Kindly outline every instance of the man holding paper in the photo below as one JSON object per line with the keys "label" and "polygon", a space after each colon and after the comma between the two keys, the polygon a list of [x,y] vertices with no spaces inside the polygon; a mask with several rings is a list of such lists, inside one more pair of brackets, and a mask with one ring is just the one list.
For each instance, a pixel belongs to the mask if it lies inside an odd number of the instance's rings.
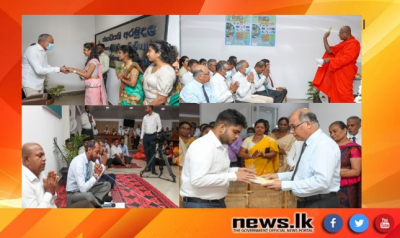
{"label": "man holding paper", "polygon": [[353,81],[357,72],[358,68],[356,64],[360,51],[360,43],[351,34],[351,28],[348,26],[343,26],[339,32],[339,36],[342,42],[334,46],[329,46],[327,39],[330,34],[330,30],[326,32],[323,38],[325,49],[326,51],[323,56],[323,66],[318,68],[317,72],[313,81],[313,86],[314,86],[326,94],[332,103],[354,103],[353,88]]}
{"label": "man holding paper", "polygon": [[228,145],[232,144],[238,137],[243,127],[247,127],[246,118],[240,113],[233,109],[227,109],[219,114],[214,127],[209,133],[193,142],[186,153],[182,174],[182,182],[180,194],[183,198],[183,208],[226,208],[224,199],[227,194],[230,181],[237,181],[249,183],[256,177],[254,171],[246,168],[230,168],[230,162],[228,154]]}
{"label": "man holding paper", "polygon": [[304,141],[301,152],[294,171],[264,175],[262,177],[266,179],[271,179],[275,181],[262,185],[268,188],[279,191],[279,190],[286,191],[291,190],[293,194],[298,197],[297,208],[339,208],[339,200],[338,191],[340,187],[340,169],[341,165],[340,158],[340,151],[338,146],[329,136],[325,135],[320,128],[316,115],[308,109],[298,109],[290,116],[289,123],[291,132],[298,141]]}

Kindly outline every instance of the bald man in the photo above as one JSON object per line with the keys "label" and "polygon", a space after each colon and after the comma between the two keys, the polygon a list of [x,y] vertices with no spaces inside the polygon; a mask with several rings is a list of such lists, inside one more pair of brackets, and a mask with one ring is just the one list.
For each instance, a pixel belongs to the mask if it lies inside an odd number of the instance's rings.
{"label": "bald man", "polygon": [[[43,173],[46,163],[46,158],[42,147],[36,143],[25,143],[22,148],[22,161],[23,165],[22,172],[22,208],[58,208],[55,204],[57,185],[59,178],[55,171],[49,171],[47,177],[45,178]],[[70,205],[69,208],[94,208],[88,201],[82,201]]]}
{"label": "bald man", "polygon": [[210,83],[209,84],[210,78],[210,70],[206,66],[202,65],[197,65],[192,72],[195,80],[190,81],[182,90],[180,94],[180,98],[186,103],[218,103],[214,96]]}
{"label": "bald man", "polygon": [[340,168],[341,164],[340,157],[340,150],[336,143],[319,128],[319,124],[316,115],[308,109],[297,109],[291,116],[289,120],[290,131],[298,141],[304,141],[299,158],[295,167],[294,171],[288,172],[270,174],[262,176],[267,179],[275,179],[273,183],[264,186],[277,191],[286,191],[291,190],[293,194],[298,197],[297,208],[339,208],[339,199],[338,192],[340,188]]}
{"label": "bald man", "polygon": [[351,28],[348,26],[343,26],[339,32],[339,38],[343,41],[337,45],[333,46],[329,46],[327,39],[330,35],[329,31],[325,33],[323,40],[326,52],[323,56],[324,62],[323,66],[318,68],[313,83],[314,86],[323,92],[328,96],[330,102],[335,103],[354,103],[353,86],[353,81],[357,72],[358,68],[356,64],[360,51],[360,43],[351,34]]}

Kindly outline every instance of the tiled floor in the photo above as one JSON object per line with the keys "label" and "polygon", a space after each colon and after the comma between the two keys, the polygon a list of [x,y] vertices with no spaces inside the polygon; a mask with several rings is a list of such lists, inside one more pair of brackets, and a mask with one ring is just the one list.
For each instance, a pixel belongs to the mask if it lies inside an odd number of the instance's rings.
{"label": "tiled floor", "polygon": [[[176,177],[176,183],[175,183],[158,178],[158,176],[153,175],[149,172],[143,174],[143,179],[145,180],[157,189],[172,201],[175,205],[179,206],[179,197],[178,174],[178,166],[171,166],[172,171]],[[137,160],[133,159],[132,163],[134,163],[143,168],[111,168],[107,170],[107,173],[122,174],[139,174],[144,169],[146,165],[146,161],[142,160]],[[163,178],[171,180],[169,173],[166,167],[164,166],[163,174],[162,176]],[[155,167],[158,174],[159,172],[159,167]]]}
{"label": "tiled floor", "polygon": [[60,98],[56,98],[53,105],[84,105],[84,99],[85,95],[83,90],[82,92],[79,92],[67,94],[62,95]]}

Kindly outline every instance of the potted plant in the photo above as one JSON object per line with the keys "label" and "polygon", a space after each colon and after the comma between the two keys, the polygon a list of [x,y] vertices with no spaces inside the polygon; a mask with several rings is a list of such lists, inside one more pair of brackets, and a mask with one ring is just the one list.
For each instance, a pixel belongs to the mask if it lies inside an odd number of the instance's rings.
{"label": "potted plant", "polygon": [[49,78],[47,74],[45,77],[44,84],[44,92],[49,94],[48,95],[47,105],[50,105],[54,103],[54,98],[60,97],[62,93],[62,91],[65,91],[65,86],[63,85],[58,84],[54,87],[50,88],[48,88],[48,82]]}
{"label": "potted plant", "polygon": [[56,156],[57,154],[60,161],[61,166],[67,165],[65,166],[67,167],[62,167],[60,171],[62,178],[60,181],[66,181],[69,166],[72,160],[78,155],[79,149],[83,144],[83,140],[90,137],[87,135],[74,134],[76,135],[66,140],[65,144],[60,148],[57,142],[57,138],[54,138],[53,141],[54,150],[53,151]]}
{"label": "potted plant", "polygon": [[307,91],[306,95],[310,96],[306,99],[308,100],[313,99],[313,102],[316,103],[322,103],[321,98],[325,98],[325,96],[320,96],[320,90],[319,90],[312,85],[312,81],[308,81],[309,85],[308,91]]}

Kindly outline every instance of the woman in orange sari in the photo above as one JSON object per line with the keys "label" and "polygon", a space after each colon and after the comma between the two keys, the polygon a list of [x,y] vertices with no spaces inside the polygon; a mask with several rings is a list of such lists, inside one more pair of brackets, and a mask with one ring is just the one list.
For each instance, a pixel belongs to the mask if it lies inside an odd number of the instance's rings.
{"label": "woman in orange sari", "polygon": [[108,105],[107,97],[103,81],[101,65],[99,61],[98,53],[97,48],[94,42],[90,43],[85,43],[84,45],[83,52],[87,59],[84,69],[80,70],[75,68],[69,68],[69,73],[74,73],[80,76],[84,80],[85,86],[85,105]]}
{"label": "woman in orange sari", "polygon": [[280,165],[279,172],[284,172],[288,170],[288,168],[286,158],[293,144],[296,140],[294,136],[289,132],[289,119],[285,117],[283,117],[278,120],[278,131],[271,133],[271,137],[277,141],[279,148]]}
{"label": "woman in orange sari", "polygon": [[279,168],[279,151],[277,143],[274,139],[268,136],[264,135],[267,127],[266,121],[263,119],[259,119],[255,124],[254,128],[255,130],[255,134],[245,139],[242,144],[242,148],[241,148],[238,156],[245,160],[245,167],[247,168],[254,169],[258,176],[277,172]]}

